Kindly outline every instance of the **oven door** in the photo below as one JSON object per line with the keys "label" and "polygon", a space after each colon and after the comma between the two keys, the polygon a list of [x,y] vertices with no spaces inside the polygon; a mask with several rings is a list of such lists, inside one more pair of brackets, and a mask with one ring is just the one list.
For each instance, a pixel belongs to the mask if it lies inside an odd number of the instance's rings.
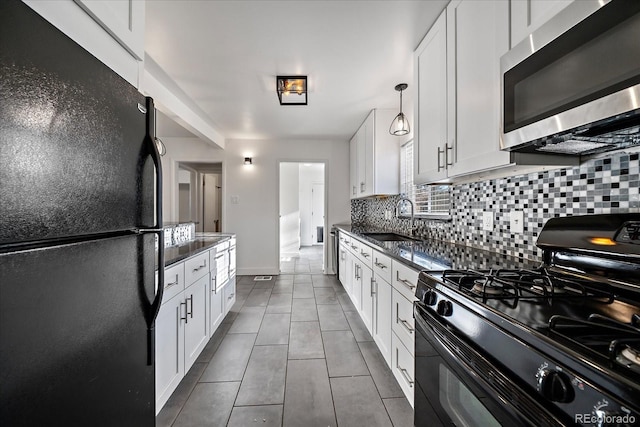
{"label": "oven door", "polygon": [[415,426],[455,425],[460,426],[494,426],[561,425],[560,421],[551,415],[487,358],[453,334],[450,330],[430,308],[416,304],[414,309],[416,336],[415,347]]}

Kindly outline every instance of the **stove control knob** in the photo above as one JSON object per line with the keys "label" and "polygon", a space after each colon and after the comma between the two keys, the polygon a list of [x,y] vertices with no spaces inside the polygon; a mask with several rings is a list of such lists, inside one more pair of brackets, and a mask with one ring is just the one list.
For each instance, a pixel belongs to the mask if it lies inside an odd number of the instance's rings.
{"label": "stove control knob", "polygon": [[546,398],[552,401],[562,403],[567,403],[573,401],[575,394],[569,377],[564,372],[548,369],[544,369],[537,374],[537,390]]}
{"label": "stove control knob", "polygon": [[423,302],[425,305],[432,306],[436,304],[437,298],[437,293],[433,290],[427,290],[423,295]]}
{"label": "stove control knob", "polygon": [[436,311],[439,315],[447,317],[452,315],[453,310],[453,306],[451,302],[446,300],[442,300],[438,302]]}

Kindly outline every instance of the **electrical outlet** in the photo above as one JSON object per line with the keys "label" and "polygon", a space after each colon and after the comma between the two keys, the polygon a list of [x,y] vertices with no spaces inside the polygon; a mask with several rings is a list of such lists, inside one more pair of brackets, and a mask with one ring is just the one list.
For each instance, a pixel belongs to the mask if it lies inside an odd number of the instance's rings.
{"label": "electrical outlet", "polygon": [[523,211],[510,211],[510,229],[511,233],[515,233],[522,234],[524,231],[524,218]]}
{"label": "electrical outlet", "polygon": [[483,214],[482,219],[483,223],[482,227],[484,231],[493,231],[494,225],[494,219],[493,212],[483,212]]}
{"label": "electrical outlet", "polygon": [[232,195],[231,198],[231,204],[239,204],[239,196],[237,195]]}
{"label": "electrical outlet", "polygon": [[393,215],[392,211],[390,210],[386,210],[385,213],[385,219],[390,220],[392,219]]}

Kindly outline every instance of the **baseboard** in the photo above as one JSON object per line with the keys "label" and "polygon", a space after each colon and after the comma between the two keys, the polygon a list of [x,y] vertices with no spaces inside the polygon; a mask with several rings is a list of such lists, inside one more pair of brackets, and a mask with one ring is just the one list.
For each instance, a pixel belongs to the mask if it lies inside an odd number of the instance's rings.
{"label": "baseboard", "polygon": [[237,275],[245,276],[266,275],[279,275],[280,273],[278,268],[237,268]]}

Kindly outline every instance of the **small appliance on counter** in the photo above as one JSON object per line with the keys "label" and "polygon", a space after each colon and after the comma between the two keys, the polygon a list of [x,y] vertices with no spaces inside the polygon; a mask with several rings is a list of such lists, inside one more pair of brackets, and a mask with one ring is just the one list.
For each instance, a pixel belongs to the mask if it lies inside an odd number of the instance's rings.
{"label": "small appliance on counter", "polygon": [[415,361],[415,426],[458,425],[558,426],[563,425],[627,426],[640,424],[640,215],[631,213],[553,218],[546,223],[536,243],[543,251],[544,264],[534,269],[500,269],[488,271],[456,270],[420,273],[414,307],[416,328]]}

